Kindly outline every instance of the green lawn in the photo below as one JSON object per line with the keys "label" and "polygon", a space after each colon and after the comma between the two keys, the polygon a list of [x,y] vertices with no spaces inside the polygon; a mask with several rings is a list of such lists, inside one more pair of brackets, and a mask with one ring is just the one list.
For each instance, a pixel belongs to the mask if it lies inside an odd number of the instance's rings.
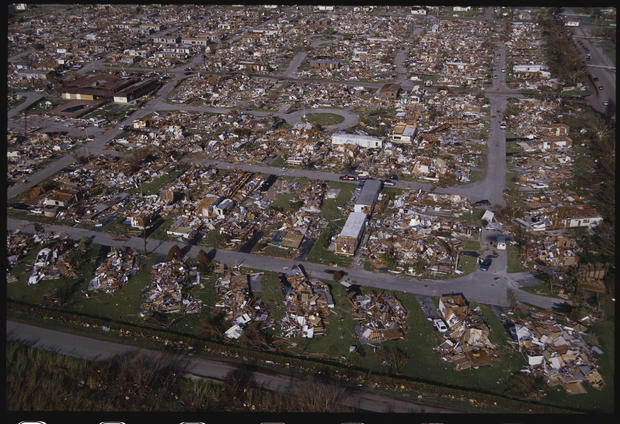
{"label": "green lawn", "polygon": [[285,163],[283,158],[280,156],[278,156],[271,164],[270,166],[277,167],[283,167]]}
{"label": "green lawn", "polygon": [[272,201],[271,207],[275,208],[279,210],[290,212],[294,212],[302,206],[297,203],[297,193],[292,192],[290,193],[282,193],[278,194],[273,202]]}
{"label": "green lawn", "polygon": [[[157,261],[155,254],[150,254],[145,258],[140,254],[139,261],[139,270],[130,279],[127,285],[110,294],[102,293],[94,293],[90,292],[88,298],[78,293],[67,306],[68,309],[78,312],[86,313],[102,317],[132,322],[142,322],[138,315],[141,309],[142,293],[144,287],[148,285],[151,280],[151,268]],[[94,278],[94,269],[93,272],[90,278]],[[88,283],[87,281],[83,289],[85,290]]]}
{"label": "green lawn", "polygon": [[[23,258],[22,257],[11,272],[18,280],[11,283],[7,283],[7,298],[15,300],[38,304],[43,303],[46,296],[52,294],[58,289],[62,288],[67,284],[79,283],[79,288],[73,294],[72,299],[80,295],[79,289],[85,289],[89,282],[94,276],[95,263],[97,255],[101,246],[96,244],[91,244],[88,249],[83,261],[76,278],[67,279],[63,278],[52,280],[41,280],[36,285],[28,286],[27,281],[32,272],[32,267],[37,254],[42,249],[42,245],[35,245]],[[67,306],[71,305],[74,300],[70,300]]]}
{"label": "green lawn", "polygon": [[344,224],[337,224],[332,221],[323,231],[321,235],[314,244],[307,257],[307,261],[329,265],[331,263],[340,266],[347,267],[353,262],[351,257],[342,256],[328,250],[323,244],[323,241],[328,244],[328,236],[331,232],[332,235],[339,234]]}
{"label": "green lawn", "polygon": [[602,48],[608,56],[612,61],[615,67],[616,63],[616,48],[615,44],[608,40],[603,40],[600,44]]}
{"label": "green lawn", "polygon": [[269,256],[275,257],[292,258],[296,256],[297,252],[295,249],[290,248],[267,245],[263,250],[259,252],[254,250],[253,253]]}
{"label": "green lawn", "polygon": [[167,234],[167,232],[170,228],[174,222],[176,215],[174,216],[170,216],[153,231],[148,237],[166,241],[173,240]]}
{"label": "green lawn", "polygon": [[129,193],[138,193],[142,192],[146,195],[159,194],[162,188],[163,187],[171,183],[179,176],[184,173],[188,166],[182,165],[166,173],[162,176],[148,183],[144,183],[141,188],[135,188],[129,191]]}
{"label": "green lawn", "polygon": [[[68,103],[70,100],[60,98],[50,97],[45,97],[27,107],[25,110],[27,114],[41,114],[47,112],[51,110],[59,105]],[[46,108],[43,107],[46,101],[50,101],[52,104],[50,107]],[[21,113],[15,116],[21,116],[24,111]]]}
{"label": "green lawn", "polygon": [[343,213],[337,207],[342,207],[351,199],[355,186],[354,184],[328,181],[327,184],[329,189],[339,189],[340,191],[335,199],[324,199],[322,205],[320,214],[324,218],[331,220],[343,218]]}
{"label": "green lawn", "polygon": [[308,122],[315,123],[322,125],[333,125],[338,124],[344,121],[344,117],[340,115],[329,113],[309,113],[305,115]]}
{"label": "green lawn", "polygon": [[510,245],[507,245],[507,273],[525,272],[530,271],[526,267],[522,265],[519,259],[518,251],[518,247]]}
{"label": "green lawn", "polygon": [[[442,360],[439,354],[431,349],[441,343],[442,339],[426,319],[414,295],[399,292],[395,293],[409,313],[408,322],[409,328],[404,340],[383,343],[382,345],[398,347],[406,353],[409,360],[402,370],[401,374],[418,379],[463,387],[474,387],[478,389],[496,392],[501,391],[511,370],[520,369],[523,360],[520,354],[506,351],[499,350],[500,359],[491,367],[482,367],[477,370],[473,369],[461,371],[455,371],[455,365]],[[381,366],[370,348],[367,348],[365,356],[357,355],[356,364],[366,367],[374,371],[385,371],[385,367]],[[492,328],[490,339],[493,343],[505,336],[496,328],[501,325],[493,315],[487,319]]]}

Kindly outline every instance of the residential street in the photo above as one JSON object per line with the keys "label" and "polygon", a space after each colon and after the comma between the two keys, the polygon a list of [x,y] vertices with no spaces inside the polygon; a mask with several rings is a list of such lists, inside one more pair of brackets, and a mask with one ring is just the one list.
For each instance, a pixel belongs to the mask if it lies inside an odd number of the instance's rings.
{"label": "residential street", "polygon": [[[364,286],[430,296],[439,296],[446,293],[461,292],[470,300],[481,303],[503,306],[511,305],[507,296],[508,290],[514,291],[517,300],[527,300],[530,304],[548,309],[565,302],[564,300],[533,295],[519,290],[519,282],[513,278],[513,274],[506,273],[505,266],[501,265],[492,268],[486,272],[478,270],[466,276],[450,280],[418,280],[411,278],[404,278],[388,273],[375,273],[361,269],[345,269],[351,282]],[[338,268],[314,263],[218,249],[214,257],[217,261],[231,265],[237,265],[260,270],[279,272],[286,271],[296,264],[300,264],[315,277],[331,280],[333,276],[325,270]],[[75,241],[86,235],[94,243],[111,246],[128,246],[138,251],[144,251],[144,242],[142,238],[133,237],[125,241],[115,240],[107,233],[69,226],[42,224],[46,231],[67,232]],[[173,245],[179,245],[188,257],[195,257],[201,249],[211,251],[208,247],[151,239],[147,239],[147,252],[154,252],[165,257]],[[29,221],[7,218],[7,230],[11,231],[18,228],[27,232],[34,232],[34,225]],[[519,274],[519,279],[523,279],[523,275]]]}
{"label": "residential street", "polygon": [[[550,307],[561,301],[527,294],[518,289],[519,285],[506,270],[505,261],[495,263],[489,272],[477,271],[465,277],[444,281],[419,281],[387,274],[376,274],[360,269],[348,270],[352,279],[361,285],[435,296],[451,291],[462,292],[469,298],[479,302],[504,306],[508,305],[507,292],[514,289],[517,299],[526,299],[533,304],[543,307]],[[509,97],[521,97],[517,90],[510,90],[505,83],[505,73],[499,71],[506,66],[505,44],[499,42],[493,65],[495,69],[492,87],[484,91],[490,102],[491,114],[486,173],[483,179],[471,184],[435,189],[436,193],[453,193],[466,196],[473,202],[486,199],[494,206],[505,206],[503,191],[505,187],[506,164],[505,131],[499,127]],[[76,156],[84,154],[98,154],[104,151],[107,142],[122,132],[122,127],[153,112],[165,110],[180,110],[228,113],[230,109],[167,104],[165,100],[180,80],[187,77],[183,71],[189,65],[182,65],[169,71],[173,76],[145,105],[112,128],[105,130],[89,128],[85,133],[95,138],[74,153],[66,155],[30,176],[28,184],[16,184],[7,190],[8,200],[39,183],[75,161]],[[222,169],[230,169],[333,181],[339,181],[340,175],[333,172],[278,168],[268,166],[210,160],[186,159],[186,162],[203,163]],[[231,251],[217,250],[216,259],[222,262],[232,264],[242,263],[253,268],[280,272],[285,266],[291,266],[293,261]],[[51,229],[67,231],[72,237],[79,238],[83,235],[94,236],[95,242],[107,245],[128,245],[140,251],[143,247],[143,239],[136,238],[123,242],[115,241],[105,233],[60,226],[45,226]],[[345,117],[344,123],[325,127],[329,129],[345,129],[358,124],[358,115],[346,110],[325,108],[318,108],[305,111],[316,113],[335,113]],[[147,249],[165,255],[173,243],[149,240]],[[328,267],[303,261],[303,266],[320,278],[331,278],[330,274],[323,272]],[[402,181],[398,181],[395,187],[412,190],[433,188],[430,184]],[[285,119],[291,126],[301,122],[304,110],[286,114],[273,114]],[[395,60],[399,76],[398,81],[404,83],[404,62],[405,51],[399,51]],[[290,76],[302,60],[302,55],[297,54],[285,74]],[[9,230],[27,222],[9,219]],[[197,54],[188,67],[199,64],[203,57]],[[258,116],[269,116],[268,112],[246,111]],[[188,253],[194,257],[200,248],[194,246]],[[381,83],[362,83],[358,85],[381,87]],[[421,28],[415,27],[411,37],[418,36]],[[29,118],[31,125],[36,125],[38,118]],[[67,128],[70,133],[79,134],[79,130]],[[14,122],[13,127],[18,128],[19,122]],[[45,121],[41,120],[41,125],[47,127]],[[62,124],[48,123],[55,127]],[[19,109],[8,113],[18,113]],[[345,84],[358,84],[353,81]]]}

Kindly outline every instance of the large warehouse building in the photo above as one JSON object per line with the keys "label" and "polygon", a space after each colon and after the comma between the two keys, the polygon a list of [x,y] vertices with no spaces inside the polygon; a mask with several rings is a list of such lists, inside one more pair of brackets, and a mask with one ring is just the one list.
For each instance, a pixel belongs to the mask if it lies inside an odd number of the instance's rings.
{"label": "large warehouse building", "polygon": [[65,83],[61,86],[62,98],[70,100],[108,100],[120,103],[125,103],[141,96],[145,94],[153,88],[157,82],[157,79],[153,78],[142,80],[137,76],[133,76],[128,78],[121,78],[114,75],[106,74],[101,74],[93,76],[86,77]]}

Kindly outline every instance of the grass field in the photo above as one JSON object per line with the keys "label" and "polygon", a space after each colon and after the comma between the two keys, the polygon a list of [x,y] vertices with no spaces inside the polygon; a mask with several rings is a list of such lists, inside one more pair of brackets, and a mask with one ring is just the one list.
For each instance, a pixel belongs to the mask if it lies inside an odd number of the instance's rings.
{"label": "grass field", "polygon": [[519,254],[517,246],[508,245],[507,248],[507,272],[510,273],[524,272],[529,271],[526,267],[522,265],[519,259]]}
{"label": "grass field", "polygon": [[324,218],[331,220],[342,218],[344,214],[337,207],[342,207],[351,199],[355,186],[354,184],[328,181],[327,184],[330,189],[339,189],[340,191],[335,199],[324,199],[322,205],[320,214]]}
{"label": "grass field", "polygon": [[308,122],[315,123],[322,125],[333,125],[338,124],[344,121],[344,117],[340,115],[329,113],[309,113],[305,116]]}

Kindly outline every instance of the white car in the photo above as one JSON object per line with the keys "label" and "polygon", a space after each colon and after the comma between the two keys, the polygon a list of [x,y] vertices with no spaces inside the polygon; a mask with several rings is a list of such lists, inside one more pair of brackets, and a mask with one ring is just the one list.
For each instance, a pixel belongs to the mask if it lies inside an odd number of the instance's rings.
{"label": "white car", "polygon": [[436,327],[439,332],[443,333],[447,331],[448,329],[446,325],[442,319],[434,319],[433,322],[434,326]]}

